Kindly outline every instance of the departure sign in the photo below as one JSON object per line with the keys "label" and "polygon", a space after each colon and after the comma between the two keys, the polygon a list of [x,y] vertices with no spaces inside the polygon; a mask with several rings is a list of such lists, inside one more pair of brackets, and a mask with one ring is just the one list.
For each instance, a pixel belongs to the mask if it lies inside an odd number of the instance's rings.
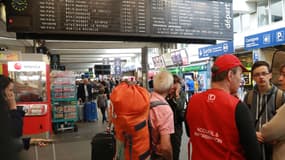
{"label": "departure sign", "polygon": [[126,37],[161,38],[203,39],[218,40],[232,40],[233,36],[232,11],[232,0],[79,0],[13,0],[6,3],[7,13],[7,30],[12,32],[32,34],[44,34],[83,35],[100,35]]}

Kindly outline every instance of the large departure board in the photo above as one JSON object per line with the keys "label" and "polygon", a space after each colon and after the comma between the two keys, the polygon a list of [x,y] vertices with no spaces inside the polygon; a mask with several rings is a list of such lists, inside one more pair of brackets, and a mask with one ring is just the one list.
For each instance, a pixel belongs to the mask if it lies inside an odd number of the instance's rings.
{"label": "large departure board", "polygon": [[23,33],[50,34],[77,35],[97,35],[137,37],[147,37],[195,39],[224,40],[232,40],[233,36],[232,9],[232,0],[11,0],[6,4],[7,12],[7,30],[12,32]]}

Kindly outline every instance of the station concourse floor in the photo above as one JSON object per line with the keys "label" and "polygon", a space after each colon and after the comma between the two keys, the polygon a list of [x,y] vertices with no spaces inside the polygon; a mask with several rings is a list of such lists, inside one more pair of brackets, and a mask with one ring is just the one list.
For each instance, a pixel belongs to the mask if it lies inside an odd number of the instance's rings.
{"label": "station concourse floor", "polygon": [[[52,135],[51,138],[55,139],[55,148],[56,160],[91,160],[91,142],[92,138],[96,133],[103,132],[106,128],[106,123],[102,124],[101,120],[93,122],[85,122],[77,123],[78,127],[78,132],[67,131]],[[37,147],[38,153],[38,160],[53,160],[52,145],[49,145],[45,147]],[[183,132],[182,143],[181,147],[180,160],[187,160],[187,148],[188,138],[185,132]],[[35,155],[35,149],[32,145],[28,151],[22,151],[21,156],[21,160],[36,160]]]}

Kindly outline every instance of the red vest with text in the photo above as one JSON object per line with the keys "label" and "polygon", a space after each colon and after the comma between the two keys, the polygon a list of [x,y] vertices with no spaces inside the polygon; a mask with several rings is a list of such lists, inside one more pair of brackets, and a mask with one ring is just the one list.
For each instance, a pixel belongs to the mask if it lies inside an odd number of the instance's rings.
{"label": "red vest with text", "polygon": [[238,130],[236,125],[235,114],[236,107],[239,100],[227,93],[219,89],[211,89],[207,91],[193,96],[192,96],[188,106],[186,117],[186,121],[190,129],[190,138],[192,145],[192,160],[245,160],[244,152],[240,143],[239,135]]}

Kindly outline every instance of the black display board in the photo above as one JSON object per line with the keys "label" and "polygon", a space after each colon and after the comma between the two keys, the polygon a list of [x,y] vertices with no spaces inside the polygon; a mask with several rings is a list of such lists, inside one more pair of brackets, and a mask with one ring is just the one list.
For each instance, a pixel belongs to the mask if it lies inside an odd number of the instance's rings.
{"label": "black display board", "polygon": [[139,37],[145,39],[150,38],[169,39],[173,38],[182,39],[228,40],[233,40],[232,0],[9,0],[6,5],[7,11],[7,30],[10,31],[20,33],[23,37],[28,34],[33,34],[39,36],[44,35],[66,35],[71,37],[72,35],[91,36],[99,36],[125,37],[130,39]]}
{"label": "black display board", "polygon": [[111,73],[111,65],[95,65],[94,68],[96,76],[97,75],[110,75]]}

